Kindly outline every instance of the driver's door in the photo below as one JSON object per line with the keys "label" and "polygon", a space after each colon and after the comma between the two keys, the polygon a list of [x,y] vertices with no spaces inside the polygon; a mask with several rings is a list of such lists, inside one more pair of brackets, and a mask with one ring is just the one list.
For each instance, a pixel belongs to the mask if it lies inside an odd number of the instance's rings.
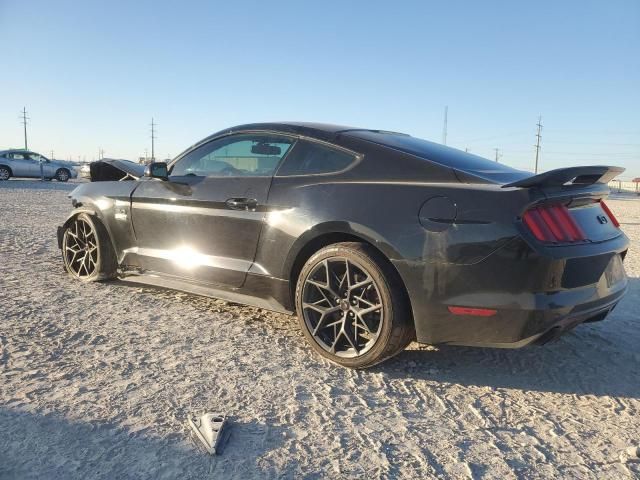
{"label": "driver's door", "polygon": [[31,152],[32,153],[27,154],[28,159],[32,162],[32,176],[41,177],[41,169],[45,177],[49,178],[53,177],[55,172],[51,172],[52,168],[49,164],[47,159],[43,156],[39,154]]}
{"label": "driver's door", "polygon": [[293,138],[265,133],[261,134],[237,134],[216,139],[189,152],[172,165],[168,181],[153,179],[142,180],[132,195],[132,220],[137,242],[136,257],[142,268],[204,283],[232,287],[241,287],[253,262],[266,210],[266,204],[273,173],[294,142]]}

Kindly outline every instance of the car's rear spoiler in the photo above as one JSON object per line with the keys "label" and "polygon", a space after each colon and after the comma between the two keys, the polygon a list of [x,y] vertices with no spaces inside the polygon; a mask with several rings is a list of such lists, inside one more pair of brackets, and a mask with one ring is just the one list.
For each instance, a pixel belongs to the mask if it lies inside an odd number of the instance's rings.
{"label": "car's rear spoiler", "polygon": [[562,186],[567,184],[576,185],[590,185],[596,183],[600,183],[605,184],[624,171],[624,168],[612,166],[583,166],[581,167],[572,167],[553,170],[519,180],[503,185],[502,187],[536,188]]}

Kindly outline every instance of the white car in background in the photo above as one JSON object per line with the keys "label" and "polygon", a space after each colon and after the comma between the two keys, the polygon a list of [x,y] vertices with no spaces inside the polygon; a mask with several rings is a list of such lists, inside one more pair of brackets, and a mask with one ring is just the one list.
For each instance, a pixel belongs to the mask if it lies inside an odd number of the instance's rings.
{"label": "white car in background", "polygon": [[80,166],[79,171],[79,175],[84,178],[89,178],[91,177],[90,168],[90,163],[85,163]]}
{"label": "white car in background", "polygon": [[12,177],[40,178],[43,174],[45,179],[55,179],[61,182],[67,182],[70,178],[75,179],[78,175],[77,171],[69,164],[49,159],[37,153],[21,149],[8,150],[0,151],[0,181],[7,180]]}

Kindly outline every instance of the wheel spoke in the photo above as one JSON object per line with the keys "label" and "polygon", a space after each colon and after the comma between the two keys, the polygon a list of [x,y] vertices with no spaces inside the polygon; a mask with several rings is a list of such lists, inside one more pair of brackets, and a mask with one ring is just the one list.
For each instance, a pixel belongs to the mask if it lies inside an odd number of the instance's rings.
{"label": "wheel spoke", "polygon": [[343,320],[339,320],[332,322],[334,323],[326,323],[326,320],[330,318],[328,313],[324,313],[326,314],[322,314],[319,320],[312,333],[313,335],[317,335],[320,330],[323,329],[333,327],[334,325],[338,324]]}
{"label": "wheel spoke", "polygon": [[371,307],[377,305],[373,303],[361,296],[358,296],[354,295],[354,297],[357,301],[365,303],[369,306]]}
{"label": "wheel spoke", "polygon": [[[363,329],[370,335],[374,334],[373,333],[369,327],[365,319],[358,313],[356,313],[356,320],[354,320],[354,324],[355,322],[359,327]],[[359,320],[360,322],[358,323],[357,320]]]}
{"label": "wheel spoke", "polygon": [[317,281],[313,280],[307,280],[307,283],[316,287],[322,294],[329,301],[324,292],[325,291],[329,292],[332,298],[336,298],[339,296],[333,290],[330,286],[329,284],[323,284]]}
{"label": "wheel spoke", "polygon": [[73,264],[76,260],[77,254],[78,256],[79,251],[72,251],[72,257],[69,261],[69,265],[73,265]]}
{"label": "wheel spoke", "polygon": [[337,282],[338,282],[338,286],[337,288],[338,290],[342,290],[344,287],[344,283],[346,279],[347,273],[347,271],[346,270],[341,279],[338,277],[337,273],[334,272],[334,277]]}
{"label": "wheel spoke", "polygon": [[358,314],[362,316],[362,315],[366,315],[373,312],[380,310],[382,307],[381,303],[367,308],[358,310]]}
{"label": "wheel spoke", "polygon": [[323,299],[329,303],[329,305],[334,305],[334,301],[333,303],[327,296],[325,292],[325,290],[329,290],[329,291],[332,295],[333,299],[334,298],[336,297],[329,288],[326,287],[314,282],[315,283],[310,283],[316,287],[323,297]]}
{"label": "wheel spoke", "polygon": [[373,283],[373,280],[369,277],[366,278],[366,279],[355,284],[349,287],[350,292],[360,288],[365,287]]}
{"label": "wheel spoke", "polygon": [[90,260],[91,262],[91,257],[89,253],[90,252],[87,252],[84,258],[83,263],[84,261],[85,270],[87,273],[87,275],[90,275],[91,272],[89,270],[91,265]]}
{"label": "wheel spoke", "polygon": [[334,321],[325,325],[326,328],[333,327],[340,325],[341,326],[344,322],[346,318],[343,314],[341,317]]}
{"label": "wheel spoke", "polygon": [[358,349],[350,337],[346,329],[345,330],[343,326],[342,332],[341,332],[353,349],[355,350],[356,354],[358,353]]}
{"label": "wheel spoke", "polygon": [[350,265],[349,261],[345,259],[345,271],[346,285],[349,290],[351,287],[350,269],[349,266]]}
{"label": "wheel spoke", "polygon": [[330,313],[332,313],[340,310],[340,308],[336,306],[329,307],[325,307],[321,306],[316,303],[303,303],[303,309],[310,309],[315,311],[323,315]]}
{"label": "wheel spoke", "polygon": [[68,229],[66,233],[77,242],[79,239],[78,235],[72,231]]}

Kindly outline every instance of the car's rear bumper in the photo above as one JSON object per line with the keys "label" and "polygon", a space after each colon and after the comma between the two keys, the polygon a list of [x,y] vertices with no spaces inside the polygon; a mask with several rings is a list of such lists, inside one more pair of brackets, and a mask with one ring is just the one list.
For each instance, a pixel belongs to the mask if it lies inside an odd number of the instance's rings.
{"label": "car's rear bumper", "polygon": [[549,298],[540,298],[539,294],[532,298],[534,303],[543,304],[534,309],[500,309],[493,317],[482,317],[464,316],[450,320],[466,333],[445,343],[473,346],[482,346],[498,348],[517,348],[532,344],[542,344],[547,343],[582,323],[599,321],[603,320],[615,307],[627,290],[626,278],[602,298],[598,292],[591,292],[597,299],[582,304],[561,306],[565,301],[570,304],[575,299],[574,292],[562,292]]}
{"label": "car's rear bumper", "polygon": [[[627,289],[627,280],[621,263],[629,243],[625,235],[601,245],[594,245],[588,255],[570,258],[554,258],[537,254],[516,243],[497,251],[480,262],[470,265],[423,265],[394,262],[405,282],[411,303],[418,342],[432,344],[447,344],[515,348],[534,343],[545,343],[583,322],[603,320],[622,298]],[[485,316],[453,313],[448,309],[453,306],[492,310]]]}

